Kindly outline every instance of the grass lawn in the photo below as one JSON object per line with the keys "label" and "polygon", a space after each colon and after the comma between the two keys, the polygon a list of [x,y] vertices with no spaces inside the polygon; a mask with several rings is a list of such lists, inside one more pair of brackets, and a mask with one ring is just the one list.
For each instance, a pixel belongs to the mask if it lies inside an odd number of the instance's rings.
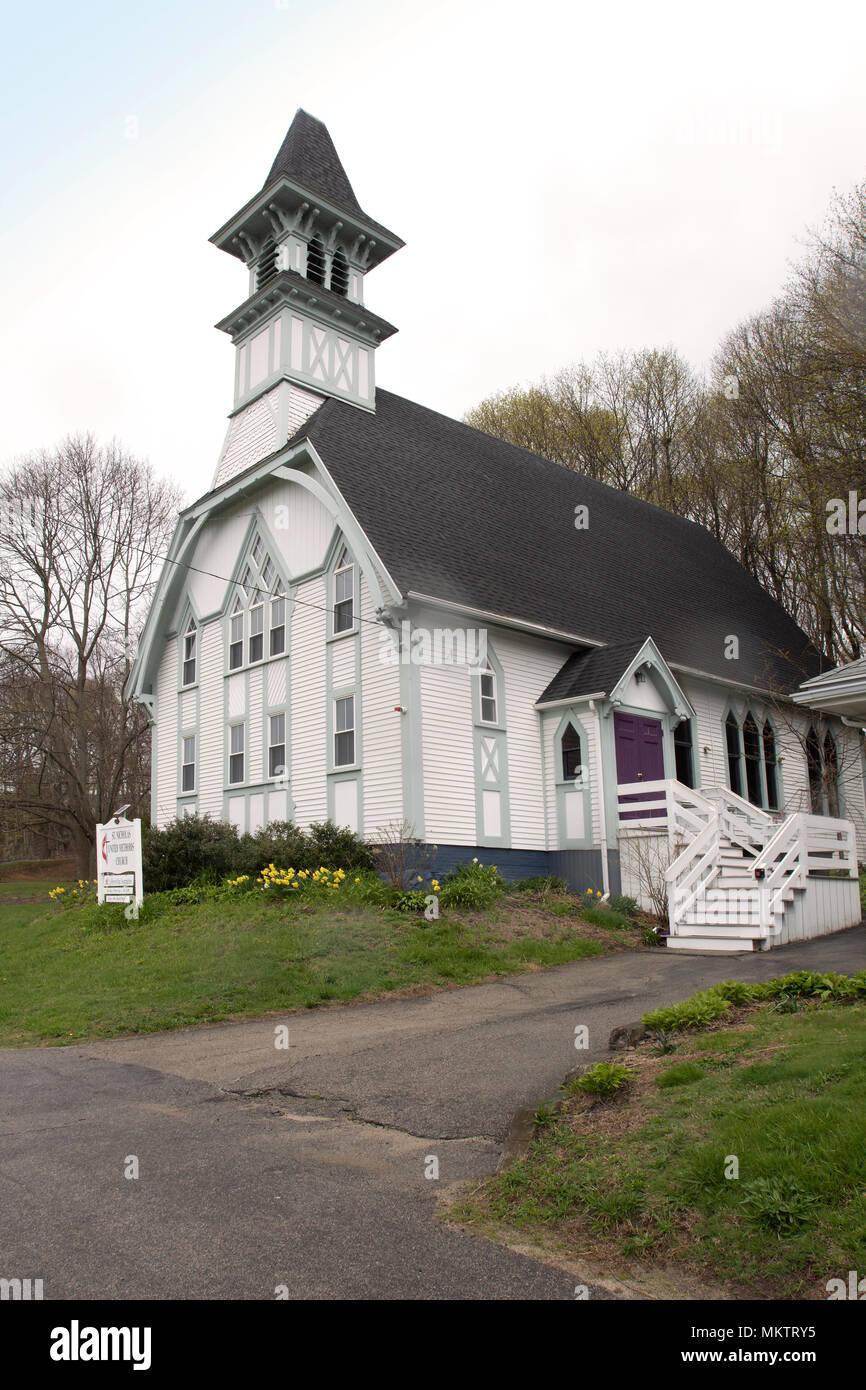
{"label": "grass lawn", "polygon": [[[553,1255],[586,1262],[601,1275],[660,1289],[681,1277],[684,1297],[699,1279],[738,1297],[827,1299],[826,1281],[866,1269],[866,1004],[810,1003],[791,1013],[779,1013],[769,1004],[744,1006],[723,1026],[676,1036],[675,1051],[661,1056],[652,1040],[616,1059],[635,1069],[626,1087],[608,1100],[595,1100],[573,1089],[562,1111],[538,1127],[538,1138],[527,1156],[462,1199],[446,1216],[512,1244],[531,1242]],[[739,1178],[725,1177],[732,1155],[739,1159]]]}
{"label": "grass lawn", "polygon": [[349,1001],[453,987],[643,945],[638,926],[604,926],[604,911],[590,910],[586,921],[573,897],[510,892],[488,911],[455,911],[429,924],[416,914],[364,905],[267,901],[259,894],[181,906],[167,904],[160,894],[147,899],[139,922],[127,922],[120,907],[61,906],[48,903],[46,882],[0,882],[0,1046],[22,1046],[151,1031],[317,1006],[328,1001]]}

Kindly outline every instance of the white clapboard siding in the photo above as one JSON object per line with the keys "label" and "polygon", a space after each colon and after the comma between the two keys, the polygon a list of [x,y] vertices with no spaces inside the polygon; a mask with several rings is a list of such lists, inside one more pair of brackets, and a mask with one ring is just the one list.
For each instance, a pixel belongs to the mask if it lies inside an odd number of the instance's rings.
{"label": "white clapboard siding", "polygon": [[357,638],[354,634],[331,642],[330,647],[332,689],[336,690],[348,686],[354,686],[356,679],[356,650]]}
{"label": "white clapboard siding", "polygon": [[320,576],[298,587],[298,603],[293,605],[292,624],[291,728],[292,732],[291,766],[295,819],[300,826],[327,819],[326,772],[326,737],[325,628],[325,584]]}
{"label": "white clapboard siding", "polygon": [[422,711],[422,751],[425,821],[425,839],[432,843],[473,845],[477,843],[471,678],[466,667],[446,665],[421,665],[419,669]]}
{"label": "white clapboard siding", "polygon": [[200,813],[222,818],[223,810],[225,721],[224,716],[224,660],[222,624],[218,621],[207,625],[201,631],[199,640],[200,664],[200,713],[197,781],[199,792],[198,803]]}
{"label": "white clapboard siding", "polygon": [[401,758],[403,716],[394,710],[401,703],[399,667],[381,662],[380,626],[373,624],[373,608],[363,576],[361,582],[361,625],[363,776],[363,822],[365,833],[373,839],[378,828],[403,821]]}
{"label": "white clapboard siding", "polygon": [[530,636],[494,629],[489,632],[488,639],[502,668],[505,688],[505,707],[508,755],[507,760],[512,848],[545,849],[545,817],[540,720],[534,705],[562,665],[567,653],[560,644],[541,641]]}
{"label": "white clapboard siding", "polygon": [[158,673],[158,707],[159,725],[157,751],[157,782],[156,817],[158,826],[163,826],[177,815],[178,721],[178,648],[175,640],[170,640],[166,643]]}

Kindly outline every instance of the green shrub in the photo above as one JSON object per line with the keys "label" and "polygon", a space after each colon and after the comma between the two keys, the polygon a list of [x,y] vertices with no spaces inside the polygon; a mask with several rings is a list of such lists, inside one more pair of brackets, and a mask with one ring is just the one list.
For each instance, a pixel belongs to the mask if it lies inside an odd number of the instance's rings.
{"label": "green shrub", "polygon": [[624,894],[614,894],[609,901],[609,906],[611,910],[622,914],[627,917],[631,917],[636,913],[638,906],[637,900]]}
{"label": "green shrub", "polygon": [[504,892],[506,885],[495,865],[484,865],[474,860],[470,863],[461,863],[444,879],[439,890],[440,908],[449,909],[456,907],[479,910],[489,907]]}
{"label": "green shrub", "polygon": [[313,825],[307,834],[291,822],[274,822],[255,833],[239,836],[234,825],[197,815],[177,818],[161,830],[149,830],[143,839],[143,869],[145,890],[150,893],[206,884],[223,885],[227,878],[246,875],[253,879],[270,863],[301,870],[313,871],[320,868],[368,871],[374,866],[371,846],[348,830],[339,828],[329,822]]}
{"label": "green shrub", "polygon": [[151,828],[144,834],[142,852],[143,882],[147,893],[160,892],[186,886],[209,875],[217,883],[235,870],[239,846],[237,830],[234,825],[205,816],[176,817],[162,829]]}
{"label": "green shrub", "polygon": [[424,910],[426,906],[426,899],[429,895],[426,889],[416,889],[414,890],[391,890],[390,897],[390,906],[400,911],[412,912],[411,911],[419,912]]}
{"label": "green shrub", "polygon": [[568,1084],[567,1089],[593,1095],[605,1097],[611,1095],[624,1086],[634,1074],[633,1069],[624,1064],[601,1061],[589,1067],[584,1074]]}

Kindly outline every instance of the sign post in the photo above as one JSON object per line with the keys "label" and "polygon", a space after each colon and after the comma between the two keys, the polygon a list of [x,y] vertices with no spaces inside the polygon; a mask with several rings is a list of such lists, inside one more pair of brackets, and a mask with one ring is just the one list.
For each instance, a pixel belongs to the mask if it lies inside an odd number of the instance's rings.
{"label": "sign post", "polygon": [[141,820],[130,821],[121,816],[115,816],[109,823],[96,825],[96,843],[98,902],[134,904],[141,907],[143,900]]}

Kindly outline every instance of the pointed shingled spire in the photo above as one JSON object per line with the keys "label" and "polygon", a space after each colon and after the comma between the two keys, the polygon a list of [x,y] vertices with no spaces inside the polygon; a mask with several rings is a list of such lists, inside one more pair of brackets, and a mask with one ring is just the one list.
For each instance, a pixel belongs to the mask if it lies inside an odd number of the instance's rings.
{"label": "pointed shingled spire", "polygon": [[364,216],[326,126],[299,107],[263,186],[267,186],[277,178],[284,176],[296,181],[312,192],[318,193],[337,205]]}

